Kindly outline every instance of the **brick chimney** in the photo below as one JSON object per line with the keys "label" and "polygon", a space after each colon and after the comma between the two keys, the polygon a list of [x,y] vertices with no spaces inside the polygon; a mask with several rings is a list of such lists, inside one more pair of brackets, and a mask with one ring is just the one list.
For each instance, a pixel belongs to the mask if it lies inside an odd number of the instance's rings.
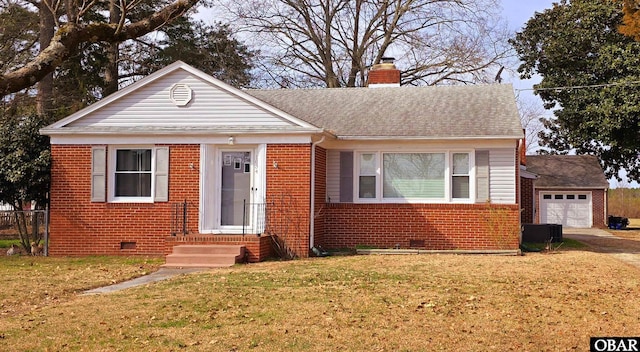
{"label": "brick chimney", "polygon": [[368,82],[367,86],[370,88],[389,87],[400,87],[400,70],[397,69],[394,63],[395,58],[387,57],[383,57],[382,62],[377,64],[373,65],[369,71],[368,76]]}

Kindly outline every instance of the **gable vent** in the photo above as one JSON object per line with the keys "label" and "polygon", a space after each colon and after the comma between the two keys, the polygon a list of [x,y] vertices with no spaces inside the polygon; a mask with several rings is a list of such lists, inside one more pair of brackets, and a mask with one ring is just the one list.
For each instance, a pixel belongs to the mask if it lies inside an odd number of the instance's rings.
{"label": "gable vent", "polygon": [[177,106],[185,106],[191,101],[192,97],[192,90],[188,85],[184,84],[174,84],[170,91],[170,98],[173,103]]}

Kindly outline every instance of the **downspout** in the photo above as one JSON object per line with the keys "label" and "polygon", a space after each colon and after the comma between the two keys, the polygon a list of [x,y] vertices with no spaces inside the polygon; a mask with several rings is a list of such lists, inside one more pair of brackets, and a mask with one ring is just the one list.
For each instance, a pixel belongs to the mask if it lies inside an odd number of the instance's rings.
{"label": "downspout", "polygon": [[315,175],[316,165],[315,167],[316,151],[316,146],[323,142],[326,138],[323,135],[321,139],[311,144],[311,175],[310,179],[311,183],[310,192],[310,223],[309,246],[310,249],[314,247],[315,216],[315,181],[316,183]]}
{"label": "downspout", "polygon": [[[604,193],[604,207],[603,205],[604,224],[605,228],[607,228],[609,224],[608,223],[608,188],[605,188]],[[593,198],[592,200],[592,205],[593,203]]]}

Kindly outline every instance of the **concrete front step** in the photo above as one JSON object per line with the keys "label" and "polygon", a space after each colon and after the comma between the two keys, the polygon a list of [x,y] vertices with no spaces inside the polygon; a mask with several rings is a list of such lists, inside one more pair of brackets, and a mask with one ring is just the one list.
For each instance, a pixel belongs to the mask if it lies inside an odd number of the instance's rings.
{"label": "concrete front step", "polygon": [[180,245],[173,247],[173,253],[166,256],[166,263],[161,267],[180,267],[184,268],[191,267],[213,268],[222,267],[228,267],[232,266],[236,263],[243,262],[245,258],[245,247],[237,245]]}

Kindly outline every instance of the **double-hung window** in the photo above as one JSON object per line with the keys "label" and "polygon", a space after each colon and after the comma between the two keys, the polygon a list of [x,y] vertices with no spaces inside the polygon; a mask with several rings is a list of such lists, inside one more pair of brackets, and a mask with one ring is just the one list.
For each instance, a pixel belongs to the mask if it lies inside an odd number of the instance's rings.
{"label": "double-hung window", "polygon": [[115,149],[116,157],[114,187],[114,197],[129,197],[150,198],[152,193],[152,178],[153,174],[152,165],[152,149]]}
{"label": "double-hung window", "polygon": [[470,199],[470,157],[469,153],[452,153],[452,177],[451,181],[452,197],[454,199]]}
{"label": "double-hung window", "polygon": [[360,199],[375,199],[377,196],[377,174],[378,170],[377,157],[377,153],[362,153],[360,155],[358,185],[358,194]]}
{"label": "double-hung window", "polygon": [[[92,201],[127,202],[168,202],[169,149],[165,146],[127,146],[111,145],[106,153],[106,147],[93,147],[92,166]],[[109,180],[106,190],[108,191],[108,199],[105,199],[105,179]],[[108,166],[105,167],[105,157],[108,154]]]}

